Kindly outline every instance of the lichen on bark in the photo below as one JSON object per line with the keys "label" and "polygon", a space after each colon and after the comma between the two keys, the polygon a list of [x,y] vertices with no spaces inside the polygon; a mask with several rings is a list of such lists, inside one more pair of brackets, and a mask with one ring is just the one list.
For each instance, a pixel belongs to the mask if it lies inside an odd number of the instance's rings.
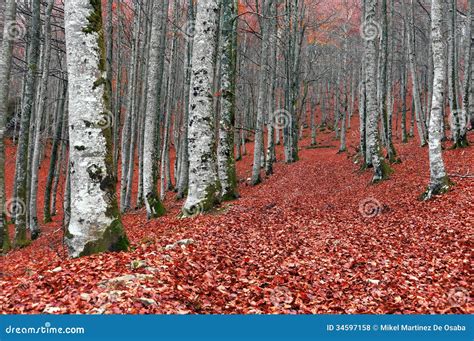
{"label": "lichen on bark", "polygon": [[74,257],[107,251],[120,251],[128,249],[129,243],[122,224],[115,191],[116,179],[113,174],[113,158],[111,125],[103,124],[104,116],[111,112],[107,87],[109,82],[105,81],[105,47],[102,23],[101,0],[71,0],[65,2],[65,15],[70,99],[69,104],[70,163],[71,199],[71,213],[65,236],[70,255]]}

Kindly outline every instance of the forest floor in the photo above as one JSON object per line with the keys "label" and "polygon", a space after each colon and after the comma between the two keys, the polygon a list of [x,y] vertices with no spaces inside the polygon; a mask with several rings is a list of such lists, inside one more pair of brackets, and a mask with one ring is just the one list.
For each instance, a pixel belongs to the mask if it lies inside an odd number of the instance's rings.
{"label": "forest floor", "polygon": [[[166,202],[168,211],[165,217],[148,222],[142,209],[122,217],[131,243],[131,252],[102,254],[78,259],[67,259],[61,237],[60,217],[43,228],[43,235],[26,248],[13,251],[0,259],[0,313],[195,313],[254,314],[271,313],[473,313],[470,297],[470,279],[474,201],[474,178],[452,176],[455,185],[449,193],[427,202],[418,201],[418,197],[425,189],[429,180],[428,149],[419,147],[416,141],[395,144],[402,162],[393,166],[394,172],[387,181],[374,185],[370,184],[372,171],[360,172],[351,155],[355,154],[358,133],[353,129],[348,132],[349,153],[337,153],[339,143],[332,132],[318,132],[318,148],[309,148],[308,130],[301,144],[300,161],[290,165],[282,163],[281,146],[274,174],[257,187],[249,187],[246,182],[251,173],[252,151],[249,143],[248,153],[238,165],[241,199],[223,205],[211,214],[188,219],[177,218],[183,202],[176,202],[171,192]],[[445,161],[450,174],[462,175],[474,173],[474,136],[469,136],[471,147],[461,150],[444,150]]]}

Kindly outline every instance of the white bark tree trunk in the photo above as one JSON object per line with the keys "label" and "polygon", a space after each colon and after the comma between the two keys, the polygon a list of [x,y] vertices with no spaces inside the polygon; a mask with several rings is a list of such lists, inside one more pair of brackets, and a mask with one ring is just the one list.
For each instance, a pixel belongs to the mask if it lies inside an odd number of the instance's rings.
{"label": "white bark tree trunk", "polygon": [[432,37],[432,46],[434,66],[434,75],[433,92],[432,109],[430,117],[429,134],[429,151],[430,173],[430,183],[427,191],[424,196],[426,200],[430,198],[434,195],[445,192],[449,187],[449,180],[446,174],[445,168],[442,156],[442,147],[441,143],[442,137],[442,108],[444,104],[445,69],[445,61],[442,29],[443,15],[442,0],[432,0],[432,7],[431,11],[432,19],[431,23]]}
{"label": "white bark tree trunk", "polygon": [[[421,147],[426,145],[426,132],[425,121],[421,118],[424,116],[422,110],[423,110],[421,102],[420,95],[418,76],[416,68],[415,41],[414,31],[414,27],[413,0],[412,0],[411,9],[409,17],[410,19],[410,23],[408,28],[407,33],[409,56],[409,61],[412,80],[413,98],[415,109],[417,128],[420,140]],[[401,2],[404,4],[404,1]]]}
{"label": "white bark tree trunk", "polygon": [[189,185],[188,196],[183,208],[183,214],[187,216],[206,211],[210,209],[219,201],[220,185],[217,174],[215,143],[215,115],[213,111],[213,92],[214,68],[215,62],[214,58],[217,41],[217,33],[219,9],[218,0],[202,0],[198,2],[195,26],[195,32],[192,65],[192,73],[188,130],[189,154]]}
{"label": "white bark tree trunk", "polygon": [[[16,23],[16,0],[7,0],[5,4],[3,38],[0,53],[0,207],[3,211],[5,204],[5,149],[4,140],[6,127],[5,127],[8,108],[8,103],[10,82],[12,55],[14,40],[9,31]],[[8,232],[8,225],[2,210],[1,212],[0,217],[0,250],[6,252],[10,246]]]}
{"label": "white bark tree trunk", "polygon": [[[163,75],[160,66],[160,54],[164,53],[161,34],[163,27],[163,21],[161,15],[155,15],[153,18],[152,29],[150,41],[148,72],[147,101],[147,107],[145,115],[144,148],[143,146],[143,188],[148,219],[156,218],[164,214],[164,208],[157,194],[157,182],[158,178],[157,163],[158,158],[157,143],[157,127],[158,113],[160,109],[160,104],[159,95],[161,91],[161,87]],[[156,1],[153,5],[153,13],[160,11],[160,4]]]}
{"label": "white bark tree trunk", "polygon": [[42,76],[40,84],[39,99],[35,120],[34,145],[31,173],[31,181],[29,207],[29,226],[31,233],[31,237],[33,240],[38,238],[40,231],[37,214],[38,175],[40,160],[41,143],[40,142],[42,122],[48,97],[48,83],[51,55],[51,16],[54,3],[54,0],[49,0],[46,10],[44,28],[44,35],[45,39],[43,49],[43,63]]}
{"label": "white bark tree trunk", "polygon": [[[365,62],[366,68],[367,122],[367,151],[370,156],[370,160],[374,169],[374,175],[373,180],[374,182],[382,180],[384,175],[383,172],[380,154],[378,136],[378,130],[379,112],[377,102],[377,94],[376,85],[377,81],[376,76],[376,36],[371,36],[367,35]],[[368,0],[364,24],[363,25],[366,30],[371,27],[377,29],[377,26],[375,22],[375,15],[376,11],[375,0]]]}
{"label": "white bark tree trunk", "polygon": [[71,209],[70,218],[66,233],[66,242],[70,256],[75,257],[105,251],[127,250],[128,241],[123,228],[115,194],[115,180],[113,174],[113,160],[111,127],[107,124],[110,114],[109,105],[106,94],[106,77],[102,23],[101,3],[97,1],[83,0],[66,0],[65,5],[65,24],[67,63],[69,86],[69,117]]}
{"label": "white bark tree trunk", "polygon": [[218,158],[218,174],[222,190],[221,195],[224,200],[232,200],[238,197],[237,188],[237,178],[235,165],[234,146],[235,113],[236,109],[235,97],[236,85],[236,76],[237,50],[236,37],[237,21],[235,17],[237,10],[235,0],[225,0],[222,2],[223,8],[223,26],[221,39],[223,46],[222,48],[223,52],[221,59],[221,109],[219,129],[219,140],[217,156]]}
{"label": "white bark tree trunk", "polygon": [[15,218],[15,246],[20,247],[28,244],[27,238],[26,227],[27,221],[26,206],[28,195],[28,175],[30,130],[34,126],[31,124],[31,116],[34,111],[37,71],[39,63],[39,57],[40,39],[39,35],[40,29],[40,5],[39,1],[34,1],[32,5],[32,13],[30,31],[30,41],[28,47],[27,65],[28,69],[25,81],[23,96],[22,109],[19,138],[17,151],[16,170],[16,194],[14,198],[16,206],[24,208],[18,211]]}
{"label": "white bark tree trunk", "polygon": [[253,163],[251,182],[252,185],[258,185],[261,181],[261,174],[260,176],[262,161],[262,155],[264,148],[264,115],[267,91],[268,59],[269,53],[268,49],[269,39],[267,27],[268,25],[266,16],[268,12],[267,9],[267,5],[264,0],[262,7],[262,18],[260,19],[261,33],[260,62],[260,69],[258,87],[258,91],[257,114],[255,132],[254,154]]}
{"label": "white bark tree trunk", "polygon": [[[190,99],[190,90],[192,71],[192,61],[193,41],[192,37],[188,37],[186,49],[185,76],[184,93],[183,133],[182,144],[182,158],[177,188],[178,188],[177,199],[183,199],[188,189],[189,175],[189,161],[188,138],[189,105]],[[188,9],[187,18],[188,22],[194,22],[194,9],[193,0],[188,0]]]}

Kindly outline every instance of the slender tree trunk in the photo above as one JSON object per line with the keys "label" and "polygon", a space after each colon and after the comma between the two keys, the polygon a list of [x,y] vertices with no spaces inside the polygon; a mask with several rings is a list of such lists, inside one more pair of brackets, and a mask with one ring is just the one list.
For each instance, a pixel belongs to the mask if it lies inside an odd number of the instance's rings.
{"label": "slender tree trunk", "polygon": [[6,216],[3,209],[5,206],[5,147],[4,143],[6,130],[6,120],[8,108],[12,56],[14,41],[13,37],[9,35],[9,30],[14,23],[16,23],[16,0],[7,0],[5,4],[4,20],[3,39],[1,44],[2,48],[0,51],[0,207],[2,210],[0,213],[0,250],[4,252],[8,251],[10,247],[10,243],[8,231],[8,225],[6,220]]}
{"label": "slender tree trunk", "polygon": [[223,201],[232,200],[238,197],[237,188],[237,177],[235,164],[234,145],[235,116],[236,106],[235,94],[236,90],[237,44],[237,4],[236,0],[223,0],[222,4],[223,8],[222,15],[222,33],[221,40],[223,53],[221,57],[221,109],[219,127],[219,136],[217,156],[218,164],[218,173],[221,186],[221,196]]}
{"label": "slender tree trunk", "polygon": [[[193,37],[188,37],[187,41],[186,52],[185,79],[184,107],[183,120],[183,129],[182,148],[183,150],[182,163],[178,180],[178,186],[177,198],[182,199],[186,194],[188,189],[189,175],[189,159],[188,136],[188,129],[190,106],[189,108],[190,99],[192,68],[193,41]],[[187,18],[188,22],[194,22],[194,7],[193,0],[188,0],[188,9]]]}
{"label": "slender tree trunk", "polygon": [[45,39],[43,49],[43,65],[39,96],[38,106],[35,119],[34,147],[31,171],[31,181],[29,207],[29,225],[32,240],[37,239],[41,231],[38,223],[37,212],[38,177],[38,172],[40,164],[40,150],[41,146],[40,142],[41,132],[41,124],[45,112],[45,108],[48,97],[48,83],[51,55],[51,16],[54,3],[54,0],[48,0],[45,16],[44,33]]}
{"label": "slender tree trunk", "polygon": [[20,247],[28,244],[26,229],[27,220],[26,204],[28,201],[28,189],[27,185],[28,181],[28,158],[30,131],[30,122],[33,111],[36,87],[36,75],[38,70],[40,39],[39,35],[40,31],[40,1],[33,1],[32,10],[32,15],[30,29],[30,42],[28,48],[27,71],[25,89],[23,97],[22,112],[20,127],[19,139],[17,151],[17,160],[18,166],[16,175],[17,179],[17,187],[15,199],[18,210],[15,216],[15,246]]}
{"label": "slender tree trunk", "polygon": [[51,216],[51,193],[53,185],[53,181],[56,173],[58,173],[56,168],[60,168],[61,158],[58,163],[58,154],[63,128],[65,112],[65,105],[67,93],[67,84],[62,84],[63,90],[64,91],[60,92],[61,98],[57,100],[59,100],[58,108],[56,118],[54,137],[51,152],[49,169],[45,188],[44,197],[44,205],[43,210],[44,222],[47,223],[52,221]]}
{"label": "slender tree trunk", "polygon": [[126,114],[124,124],[122,129],[121,144],[121,171],[120,194],[120,209],[123,213],[127,208],[126,202],[127,196],[127,187],[133,185],[128,183],[128,177],[129,169],[128,171],[131,145],[132,122],[134,103],[135,83],[134,85],[135,78],[136,65],[138,62],[138,49],[140,26],[139,13],[140,9],[137,0],[134,0],[135,17],[134,18],[134,26],[132,36],[132,48],[127,81]]}
{"label": "slender tree trunk", "polygon": [[426,200],[434,195],[446,192],[449,187],[449,180],[446,173],[442,155],[442,148],[441,144],[442,134],[442,106],[444,105],[445,67],[443,39],[442,32],[443,13],[442,0],[432,0],[432,7],[431,11],[432,17],[431,27],[432,31],[432,45],[434,65],[434,79],[432,109],[430,117],[429,136],[429,150],[430,172],[430,183],[427,191],[424,196]]}
{"label": "slender tree trunk", "polygon": [[405,23],[403,27],[402,50],[402,56],[401,54],[402,59],[400,75],[401,79],[400,84],[400,94],[402,109],[402,118],[401,122],[402,138],[402,143],[408,143],[407,123],[406,118],[407,120],[407,80],[406,53],[406,32],[407,28]]}
{"label": "slender tree trunk", "polygon": [[469,121],[470,92],[472,67],[471,58],[472,50],[470,36],[471,38],[471,20],[472,12],[471,3],[469,3],[469,9],[467,30],[466,34],[469,39],[466,39],[465,45],[464,64],[464,73],[463,96],[463,109],[460,115],[460,139],[462,147],[468,145],[467,133]]}
{"label": "slender tree trunk", "polygon": [[266,92],[267,87],[266,86],[268,70],[267,71],[268,49],[268,35],[267,28],[268,26],[266,17],[267,15],[267,5],[264,1],[262,5],[262,13],[263,17],[260,21],[262,41],[260,51],[260,70],[258,88],[257,119],[256,118],[255,136],[254,155],[251,181],[252,185],[256,185],[261,182],[261,178],[260,174],[262,161],[262,155],[264,140],[264,111]]}
{"label": "slender tree trunk", "polygon": [[366,120],[367,116],[366,97],[366,82],[365,84],[366,75],[365,60],[362,60],[361,70],[360,70],[359,93],[359,122],[360,144],[360,155],[364,166],[361,168],[365,168],[368,165],[366,161],[367,150],[366,143],[366,128],[367,124]]}
{"label": "slender tree trunk", "polygon": [[470,76],[469,99],[469,117],[471,129],[472,131],[474,128],[474,0],[469,0],[470,20],[469,22],[470,26],[470,34],[469,41],[471,50],[470,61],[469,59],[471,73]]}
{"label": "slender tree trunk", "polygon": [[[381,181],[385,176],[382,162],[380,155],[378,135],[378,120],[379,122],[378,112],[376,82],[376,41],[375,43],[376,36],[370,37],[366,36],[366,55],[365,53],[366,72],[367,102],[367,148],[370,155],[372,165],[374,169],[374,173],[373,182]],[[376,9],[375,0],[367,0],[367,6],[364,25],[374,25]]]}
{"label": "slender tree trunk", "polygon": [[450,0],[449,21],[450,39],[448,39],[448,49],[449,53],[448,62],[449,74],[448,78],[449,94],[449,100],[451,112],[451,127],[452,137],[454,144],[454,148],[461,148],[467,145],[466,136],[461,136],[462,114],[461,110],[459,109],[458,96],[458,78],[457,55],[457,30],[456,26],[457,10],[457,0]]}
{"label": "slender tree trunk", "polygon": [[67,111],[64,109],[68,107],[68,97],[67,95],[62,104],[63,108],[63,117],[61,137],[61,150],[60,155],[54,176],[51,205],[51,214],[52,216],[56,215],[57,199],[58,190],[59,182],[61,175],[61,171],[64,163],[65,165],[65,173],[67,173],[68,167],[67,163],[68,131],[68,118]]}
{"label": "slender tree trunk", "polygon": [[[120,20],[118,24],[117,37],[117,59],[116,57],[117,67],[116,90],[115,96],[113,118],[114,116],[114,129],[113,133],[114,143],[114,176],[118,179],[119,160],[120,152],[120,135],[122,108],[122,87],[123,89],[122,82],[123,69],[122,66],[122,41],[123,29]],[[120,19],[120,12],[118,16]]]}
{"label": "slender tree trunk", "polygon": [[[160,95],[163,76],[163,68],[160,68],[161,61],[163,56],[159,55],[164,53],[164,42],[162,38],[163,31],[165,26],[163,16],[153,16],[153,19],[150,46],[150,55],[148,63],[147,109],[145,115],[144,149],[143,150],[143,187],[145,198],[145,203],[148,219],[156,218],[164,214],[164,208],[157,193],[157,188],[158,172],[157,168],[158,150],[157,146],[158,124],[158,119],[157,115],[161,107]],[[152,13],[156,13],[161,10],[164,14],[165,2],[166,0],[159,3],[154,2]]]}
{"label": "slender tree trunk", "polygon": [[217,172],[215,144],[215,127],[213,107],[213,95],[212,91],[213,85],[215,60],[213,60],[214,52],[217,47],[217,34],[219,7],[218,0],[202,0],[197,3],[196,32],[194,39],[194,43],[192,63],[192,79],[190,101],[190,113],[188,129],[189,155],[189,193],[182,212],[186,217],[210,210],[219,201],[220,187]]}
{"label": "slender tree trunk", "polygon": [[[413,93],[413,98],[415,109],[416,120],[417,128],[421,146],[426,146],[426,129],[424,121],[422,118],[423,117],[421,100],[419,91],[419,87],[418,76],[416,68],[416,61],[415,50],[416,52],[415,42],[414,15],[413,0],[411,0],[411,9],[409,17],[410,21],[409,26],[407,30],[407,34],[409,55],[409,61],[411,73]],[[409,13],[406,10],[405,13]],[[402,0],[402,4],[404,3]]]}
{"label": "slender tree trunk", "polygon": [[[136,209],[144,207],[145,203],[143,184],[144,149],[144,142],[145,124],[147,104],[147,98],[149,79],[149,75],[148,71],[150,56],[150,45],[152,30],[152,25],[151,20],[147,20],[146,29],[146,35],[145,37],[146,41],[144,47],[144,59],[142,63],[141,74],[142,83],[141,92],[141,100],[139,117],[138,156],[138,186],[136,202]],[[151,15],[153,7],[153,3],[149,2],[146,7],[147,15],[147,19]]]}

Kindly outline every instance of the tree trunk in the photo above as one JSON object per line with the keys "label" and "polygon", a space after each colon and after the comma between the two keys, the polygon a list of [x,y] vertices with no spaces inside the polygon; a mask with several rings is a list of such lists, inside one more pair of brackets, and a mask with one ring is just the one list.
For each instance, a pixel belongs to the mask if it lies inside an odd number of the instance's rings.
{"label": "tree trunk", "polygon": [[262,13],[263,17],[260,21],[261,29],[261,36],[262,38],[260,50],[260,70],[258,88],[258,93],[257,114],[255,132],[254,154],[253,163],[251,183],[252,185],[256,185],[261,182],[261,178],[260,174],[262,161],[262,153],[264,146],[264,110],[267,88],[266,84],[268,71],[267,69],[268,51],[268,35],[267,28],[268,26],[266,17],[267,15],[267,5],[264,0],[262,7]]}
{"label": "tree trunk", "polygon": [[470,92],[472,67],[471,58],[472,51],[471,42],[471,20],[472,12],[471,3],[469,3],[469,9],[467,29],[466,35],[470,38],[466,40],[465,44],[464,65],[464,73],[463,96],[463,109],[460,115],[460,137],[461,145],[468,146],[467,132],[469,123],[469,120]]}
{"label": "tree trunk", "polygon": [[126,114],[122,130],[121,143],[121,170],[120,193],[120,209],[123,213],[127,208],[126,200],[127,198],[127,190],[129,185],[128,181],[130,149],[130,141],[132,132],[132,128],[133,120],[132,122],[134,104],[135,82],[136,77],[135,74],[138,61],[138,50],[140,26],[139,13],[140,9],[137,0],[134,0],[135,17],[134,18],[134,26],[132,34],[132,43],[131,59],[129,65],[129,69],[127,81]]}
{"label": "tree trunk", "polygon": [[442,135],[442,108],[444,105],[445,67],[443,39],[442,32],[442,22],[443,15],[442,0],[432,0],[432,7],[431,11],[432,17],[431,25],[432,33],[432,46],[434,65],[434,74],[432,111],[430,116],[429,139],[430,183],[428,189],[424,196],[425,199],[429,199],[434,195],[446,192],[449,187],[449,180],[446,173],[442,155],[442,147],[441,143]]}
{"label": "tree trunk", "polygon": [[219,127],[219,136],[217,156],[218,162],[218,173],[221,186],[221,195],[223,201],[232,200],[238,197],[237,188],[237,177],[235,164],[234,145],[235,116],[236,106],[235,96],[236,88],[237,46],[237,4],[235,0],[223,0],[222,34],[221,38],[223,55],[221,57],[221,109]]}
{"label": "tree trunk", "polygon": [[41,125],[45,111],[45,108],[48,97],[48,83],[51,55],[51,16],[54,3],[54,0],[48,0],[45,16],[44,33],[45,39],[43,49],[43,64],[42,75],[40,84],[39,99],[35,120],[34,145],[31,173],[31,181],[29,207],[29,226],[31,233],[31,238],[34,240],[38,238],[41,231],[39,227],[37,215],[38,174],[40,163],[40,151],[41,145],[40,141],[41,133]]}
{"label": "tree trunk", "polygon": [[[157,193],[158,174],[157,165],[157,161],[159,156],[157,148],[158,122],[158,113],[161,109],[161,103],[160,98],[163,75],[163,70],[161,62],[164,57],[164,42],[162,37],[165,25],[163,16],[155,15],[153,18],[150,46],[150,54],[148,64],[147,109],[146,108],[143,156],[143,187],[145,198],[145,203],[148,219],[156,218],[164,214],[164,208]],[[164,14],[164,8],[168,7],[163,0],[159,4],[154,1],[152,13],[156,13],[161,10]]]}
{"label": "tree trunk", "polygon": [[112,128],[104,123],[104,118],[110,111],[107,95],[107,81],[104,77],[105,71],[104,45],[101,19],[102,15],[101,3],[96,1],[80,0],[65,0],[65,28],[67,44],[67,63],[70,101],[69,102],[70,172],[71,200],[72,204],[69,224],[66,233],[66,242],[70,256],[75,257],[106,251],[115,251],[128,250],[128,241],[122,225],[115,192],[116,183],[113,173]]}
{"label": "tree trunk", "polygon": [[[182,153],[183,153],[180,174],[178,178],[178,186],[177,198],[180,199],[184,198],[188,190],[189,174],[189,160],[188,137],[189,107],[190,99],[192,68],[193,38],[194,37],[187,37],[186,55],[185,74],[184,105],[183,122]],[[193,0],[188,0],[188,9],[187,18],[188,22],[194,22],[194,7]]]}
{"label": "tree trunk", "polygon": [[63,90],[64,91],[60,92],[61,98],[57,100],[59,100],[58,108],[56,117],[54,137],[51,152],[49,169],[46,184],[44,196],[44,206],[43,210],[44,222],[47,223],[52,221],[51,216],[51,192],[53,188],[53,182],[55,175],[59,173],[57,169],[60,168],[61,162],[61,158],[58,163],[58,154],[64,122],[65,116],[65,105],[67,93],[67,84],[62,84]]}
{"label": "tree trunk", "polygon": [[[374,171],[373,182],[382,181],[385,175],[380,155],[378,135],[378,121],[379,121],[377,101],[376,78],[376,44],[375,40],[377,37],[376,35],[372,36],[367,35],[365,38],[366,40],[366,52],[365,56],[366,70],[367,106],[367,148]],[[375,0],[367,0],[367,6],[364,24],[364,29],[367,30],[375,25],[375,15],[376,11]]]}
{"label": "tree trunk", "polygon": [[219,201],[220,185],[217,174],[215,143],[215,116],[213,110],[213,85],[215,61],[213,57],[217,42],[217,34],[219,7],[218,0],[200,0],[197,5],[196,26],[196,33],[194,39],[194,43],[192,63],[192,74],[190,102],[190,112],[188,128],[189,156],[189,193],[183,209],[183,215],[190,216],[210,210]]}
{"label": "tree trunk", "polygon": [[[3,38],[0,53],[0,206],[3,210],[5,206],[5,147],[4,143],[6,128],[6,120],[8,108],[12,56],[14,41],[13,37],[9,35],[9,29],[11,29],[11,25],[16,25],[16,0],[7,0],[5,4]],[[0,215],[0,250],[5,253],[10,247],[10,243],[8,231],[8,226],[5,213],[1,210]]]}
{"label": "tree trunk", "polygon": [[[409,17],[409,26],[407,30],[407,34],[409,55],[409,60],[412,82],[413,96],[413,100],[415,108],[416,121],[421,147],[426,145],[426,130],[425,121],[421,118],[424,116],[422,112],[422,105],[421,103],[418,76],[416,68],[416,58],[415,53],[416,49],[415,45],[414,11],[413,4],[413,0],[411,0],[411,9]],[[405,11],[406,15],[409,12]],[[402,0],[402,6],[404,3]]]}
{"label": "tree trunk", "polygon": [[470,35],[469,39],[471,51],[470,60],[469,62],[471,66],[470,84],[469,93],[470,100],[469,101],[469,117],[471,129],[472,131],[474,128],[474,0],[469,0],[470,20],[469,22],[470,26]]}
{"label": "tree trunk", "polygon": [[27,239],[26,226],[27,211],[26,206],[28,195],[27,179],[28,159],[30,131],[30,124],[34,103],[36,87],[36,74],[38,69],[39,55],[40,39],[39,35],[40,31],[40,1],[33,1],[30,31],[30,43],[28,47],[27,71],[25,89],[24,89],[21,120],[18,146],[17,151],[17,174],[16,172],[17,184],[16,196],[14,200],[18,209],[15,215],[15,246],[21,247],[28,243]]}

